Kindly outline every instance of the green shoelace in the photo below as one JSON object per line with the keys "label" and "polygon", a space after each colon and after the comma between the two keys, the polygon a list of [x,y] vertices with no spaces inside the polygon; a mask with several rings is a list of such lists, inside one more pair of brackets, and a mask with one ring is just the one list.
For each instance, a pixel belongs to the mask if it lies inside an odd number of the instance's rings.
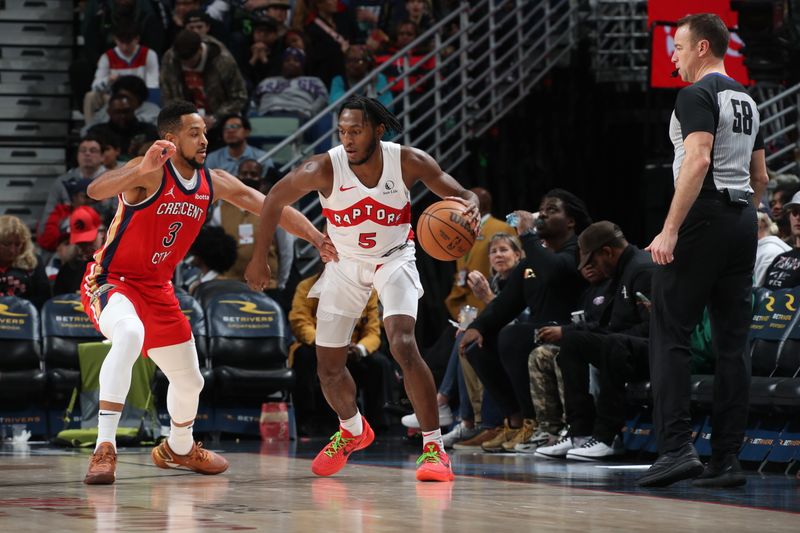
{"label": "green shoelace", "polygon": [[342,437],[341,431],[337,431],[330,439],[331,442],[328,446],[324,453],[329,457],[333,457],[339,450],[345,446],[354,439],[352,438],[348,439]]}
{"label": "green shoelace", "polygon": [[424,462],[437,463],[441,463],[441,459],[438,452],[433,444],[428,444],[428,451],[422,453],[422,455],[417,459],[416,464],[419,465]]}

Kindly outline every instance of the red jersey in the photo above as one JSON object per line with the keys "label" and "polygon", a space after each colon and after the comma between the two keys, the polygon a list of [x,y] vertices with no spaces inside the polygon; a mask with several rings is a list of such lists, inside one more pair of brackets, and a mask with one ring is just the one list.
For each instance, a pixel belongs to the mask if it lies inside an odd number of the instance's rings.
{"label": "red jersey", "polygon": [[179,262],[185,257],[206,220],[214,196],[209,169],[205,166],[195,173],[193,186],[187,189],[187,182],[179,177],[169,160],[163,167],[162,181],[158,190],[150,197],[136,205],[127,204],[120,194],[118,211],[109,227],[105,245],[94,254],[94,262],[88,266],[85,288],[92,292],[105,284],[119,280],[126,281],[156,289],[161,288],[169,283]]}

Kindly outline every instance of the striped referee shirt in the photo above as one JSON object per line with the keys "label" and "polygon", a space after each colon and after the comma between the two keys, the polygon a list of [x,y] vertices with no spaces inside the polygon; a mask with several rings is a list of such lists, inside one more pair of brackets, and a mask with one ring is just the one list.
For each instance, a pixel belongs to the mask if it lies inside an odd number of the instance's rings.
{"label": "striped referee shirt", "polygon": [[756,104],[741,84],[731,78],[718,73],[710,73],[695,83],[679,91],[675,107],[671,117],[669,131],[674,150],[673,174],[676,181],[685,155],[684,141],[689,134],[699,131],[711,133],[714,137],[710,164],[702,186],[703,190],[735,189],[753,192],[750,183],[750,164],[752,152],[763,148],[763,141],[759,131],[760,117]]}

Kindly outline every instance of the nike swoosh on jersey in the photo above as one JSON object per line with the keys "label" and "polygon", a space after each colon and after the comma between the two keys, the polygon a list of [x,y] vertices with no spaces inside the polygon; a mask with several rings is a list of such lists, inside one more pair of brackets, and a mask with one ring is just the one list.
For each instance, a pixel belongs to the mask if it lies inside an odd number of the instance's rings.
{"label": "nike swoosh on jersey", "polygon": [[343,185],[340,185],[339,189],[341,192],[345,192],[352,189],[356,188],[356,186],[353,186],[345,188]]}

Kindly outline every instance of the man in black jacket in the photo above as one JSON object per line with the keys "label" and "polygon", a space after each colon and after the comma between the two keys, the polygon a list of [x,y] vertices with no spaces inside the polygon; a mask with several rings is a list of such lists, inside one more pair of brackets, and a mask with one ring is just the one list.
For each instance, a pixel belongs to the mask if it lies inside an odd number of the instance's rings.
{"label": "man in black jacket", "polygon": [[[531,398],[528,368],[528,357],[535,344],[535,329],[548,324],[568,324],[585,284],[577,269],[577,232],[582,231],[591,221],[583,201],[565,190],[555,189],[547,193],[540,203],[540,215],[529,232],[525,225],[518,227],[526,256],[511,274],[504,288],[463,334],[459,349],[462,356],[466,355],[489,394],[496,400],[507,419],[507,425],[496,439],[481,444],[484,451],[500,451],[512,449],[517,443],[526,441],[533,435],[535,414]],[[510,324],[527,306],[531,312],[529,322]]]}
{"label": "man in black jacket", "polygon": [[[623,453],[624,449],[616,437],[624,423],[626,380],[647,376],[649,313],[642,300],[650,296],[651,276],[655,266],[648,253],[628,243],[619,227],[607,220],[590,225],[579,237],[580,267],[589,264],[612,279],[606,297],[606,304],[599,321],[587,330],[566,330],[562,336],[557,360],[564,380],[566,419],[570,428],[568,436],[550,446],[539,448],[535,454],[540,457],[594,460]],[[598,369],[599,393],[596,406],[589,390],[589,364]]]}

